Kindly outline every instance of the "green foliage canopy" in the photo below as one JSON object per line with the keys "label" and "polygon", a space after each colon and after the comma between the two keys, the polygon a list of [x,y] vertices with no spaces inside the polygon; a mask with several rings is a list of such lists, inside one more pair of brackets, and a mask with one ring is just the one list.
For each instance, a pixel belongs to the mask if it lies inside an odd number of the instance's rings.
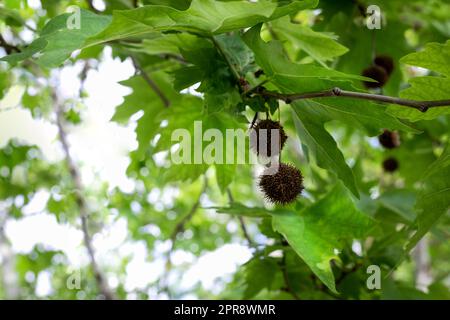
{"label": "green foliage canopy", "polygon": [[[190,290],[200,298],[280,298],[333,299],[448,298],[450,177],[450,106],[440,106],[421,112],[415,108],[381,103],[375,99],[329,96],[291,101],[276,98],[285,95],[327,91],[335,87],[358,93],[367,93],[362,81],[375,81],[361,76],[362,70],[372,65],[374,55],[389,55],[395,68],[385,87],[369,93],[422,101],[450,99],[450,5],[442,0],[425,1],[373,0],[382,10],[382,29],[370,31],[365,24],[365,5],[362,1],[304,0],[265,0],[251,1],[183,0],[106,1],[104,10],[95,9],[90,1],[42,1],[40,9],[32,8],[26,0],[6,0],[0,7],[1,46],[6,54],[0,59],[0,99],[15,85],[40,88],[37,94],[24,93],[20,107],[30,111],[34,118],[51,122],[55,115],[55,89],[51,81],[51,73],[82,62],[89,68],[93,61],[102,61],[105,46],[112,48],[113,57],[132,60],[138,73],[120,83],[131,91],[116,109],[111,121],[121,125],[136,124],[137,148],[129,154],[128,177],[141,187],[130,193],[103,185],[76,190],[73,173],[64,162],[51,162],[36,148],[13,139],[0,148],[0,209],[8,219],[25,219],[24,208],[39,190],[46,190],[49,196],[45,211],[55,216],[59,223],[78,226],[81,211],[79,194],[98,203],[89,217],[89,232],[96,233],[106,224],[125,218],[129,232],[127,241],[144,242],[150,259],[164,259],[157,251],[157,242],[169,240],[172,247],[199,256],[226,243],[239,242],[251,247],[253,258],[240,267],[218,296],[198,285]],[[290,138],[281,159],[299,166],[305,179],[305,192],[293,204],[286,206],[269,205],[258,190],[254,166],[233,164],[159,164],[154,159],[155,154],[171,152],[177,144],[170,138],[174,129],[183,128],[194,134],[194,121],[202,121],[203,129],[213,128],[225,135],[227,129],[247,129],[256,113],[280,120]],[[36,246],[30,253],[17,255],[16,271],[19,277],[20,297],[35,297],[36,280],[28,280],[26,273],[52,272],[53,298],[81,298],[65,288],[65,280],[71,267],[64,253]],[[409,253],[422,239],[433,242],[432,248],[426,247],[433,279],[426,294],[418,289],[414,272],[421,265]],[[86,267],[88,278],[83,280],[83,297],[94,298],[103,292],[94,271]],[[375,139],[385,129],[400,134],[401,146],[391,150],[384,150]],[[70,107],[66,100],[62,113],[66,124],[83,126],[83,107]],[[371,290],[366,286],[367,268],[370,264],[380,266],[383,276],[381,290]],[[165,275],[147,285],[181,298],[185,295],[177,286],[163,287]],[[170,194],[175,188],[178,192],[169,204],[162,205],[162,198],[149,202],[147,195],[155,190]],[[119,265],[100,266],[121,279],[130,257],[124,257]],[[394,156],[400,168],[392,174],[383,170],[382,161]],[[120,299],[131,295],[121,281],[112,289]],[[181,278],[186,267],[167,264],[169,273]],[[242,227],[242,233],[231,234],[226,227],[233,221]],[[156,226],[158,235],[142,232],[142,227]],[[33,41],[22,40],[24,30],[33,32]],[[152,298],[147,289],[137,293],[139,298]],[[80,22],[79,28],[69,28],[68,19]],[[66,12],[70,5],[83,6],[79,11]],[[0,297],[8,291],[0,285]],[[273,95],[265,97],[258,88]],[[24,178],[16,178],[19,170]]]}

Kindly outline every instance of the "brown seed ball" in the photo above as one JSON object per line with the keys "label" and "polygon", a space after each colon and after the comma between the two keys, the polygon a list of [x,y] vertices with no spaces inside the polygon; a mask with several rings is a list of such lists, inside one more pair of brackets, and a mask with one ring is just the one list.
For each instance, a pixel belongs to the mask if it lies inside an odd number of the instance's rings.
{"label": "brown seed ball", "polygon": [[374,88],[379,88],[384,86],[388,80],[389,77],[388,74],[384,68],[377,66],[372,66],[368,68],[367,68],[362,72],[362,76],[370,78],[375,80],[378,82],[373,82],[363,81],[364,86],[369,89]]}
{"label": "brown seed ball", "polygon": [[[254,128],[255,134],[254,139],[250,139],[251,147],[259,155],[271,157],[273,155],[278,155],[283,148],[287,139],[287,135],[286,135],[284,130],[280,123],[272,120],[260,120]],[[279,136],[278,142],[279,146],[274,150],[272,150],[272,129],[278,130]],[[266,129],[266,134],[265,136],[262,130]],[[263,143],[264,143],[266,147],[265,151]]]}
{"label": "brown seed ball", "polygon": [[259,187],[264,194],[266,199],[272,203],[284,205],[294,202],[304,189],[303,184],[303,177],[300,171],[295,167],[289,164],[280,163],[278,170],[275,174],[271,174],[268,169],[260,176]]}
{"label": "brown seed ball", "polygon": [[382,134],[378,136],[378,139],[380,143],[384,148],[388,149],[392,149],[396,148],[400,146],[400,138],[398,133],[394,131],[385,130]]}
{"label": "brown seed ball", "polygon": [[392,58],[390,56],[386,55],[377,55],[374,60],[375,65],[376,65],[383,68],[389,76],[390,76],[394,69],[394,62]]}
{"label": "brown seed ball", "polygon": [[383,161],[383,169],[387,172],[391,173],[396,171],[399,167],[399,164],[397,160],[393,157],[389,157]]}

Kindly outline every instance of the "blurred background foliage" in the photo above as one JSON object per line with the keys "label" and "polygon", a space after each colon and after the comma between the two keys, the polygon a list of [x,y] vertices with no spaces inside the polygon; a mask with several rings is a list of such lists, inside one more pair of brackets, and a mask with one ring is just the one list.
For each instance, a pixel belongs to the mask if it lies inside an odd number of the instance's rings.
{"label": "blurred background foliage", "polygon": [[[308,131],[307,105],[294,109],[282,106],[280,118],[289,137],[282,161],[295,164],[303,172],[306,192],[288,209],[305,217],[301,222],[311,229],[310,242],[282,231],[288,218],[265,202],[257,186],[258,169],[250,165],[172,165],[167,156],[173,145],[169,134],[176,128],[191,128],[194,119],[202,119],[204,128],[246,128],[256,111],[265,111],[264,102],[242,100],[223,55],[209,39],[189,33],[149,32],[119,40],[109,39],[78,51],[58,67],[44,60],[0,63],[0,98],[5,98],[13,88],[25,88],[17,108],[25,110],[36,120],[50,123],[57,134],[53,145],[60,155],[56,160],[48,158],[39,147],[15,138],[0,141],[0,298],[94,299],[107,297],[98,275],[117,299],[205,298],[246,299],[450,299],[449,188],[449,146],[450,118],[448,108],[435,113],[421,115],[397,106],[388,106],[380,123],[361,123],[357,116],[326,111],[319,115],[321,124],[334,139],[353,175],[360,199],[345,191],[335,172],[318,164],[323,156],[312,151],[299,132],[299,124],[305,123]],[[316,7],[291,13],[262,25],[261,36],[266,41],[279,40],[291,62],[315,65],[357,75],[371,64],[374,53],[392,56],[396,68],[381,93],[398,97],[410,79],[419,76],[439,77],[442,72],[415,67],[399,61],[405,55],[421,50],[430,42],[445,43],[450,37],[450,3],[444,0],[386,1],[321,0]],[[83,170],[83,157],[64,153],[61,135],[70,135],[73,129],[85,126],[88,94],[82,87],[89,71],[98,68],[105,58],[106,46],[113,58],[133,62],[137,73],[120,84],[131,89],[110,120],[122,126],[136,126],[136,148],[130,152],[126,173],[133,187],[111,186],[100,178],[80,189],[75,181]],[[5,0],[0,4],[1,55],[13,54],[27,47],[50,20],[66,12],[70,6],[78,6],[102,16],[109,16],[116,10],[131,10],[137,6],[160,5],[186,10],[190,5],[190,0],[33,1]],[[16,252],[6,230],[8,224],[35,216],[52,215],[60,225],[89,233],[95,250],[97,270],[79,232],[80,261],[75,264],[66,251],[37,243],[28,251]],[[234,268],[208,286],[200,281],[186,286],[181,284],[191,269],[201,258],[227,244],[236,244],[250,254]],[[259,81],[254,73],[264,66],[255,64],[255,54],[263,56],[236,29],[214,37],[252,86]],[[297,251],[322,254],[321,239],[339,248],[330,263],[336,289],[321,278]],[[136,287],[126,286],[134,253],[123,248],[137,243],[145,248],[144,261],[155,265]],[[79,96],[59,101],[57,79],[64,69],[76,65],[80,84]],[[110,252],[97,252],[96,238],[106,234],[109,227],[121,221],[125,222],[127,233]],[[376,137],[394,117],[399,117],[400,147],[390,150],[382,149]],[[382,30],[369,31],[364,25],[365,7],[373,4],[379,5],[383,14]],[[354,209],[374,221],[374,227],[364,234],[358,229],[344,234]],[[369,290],[366,285],[369,265],[379,265],[382,271],[382,290]],[[45,206],[36,213],[26,209],[37,195],[46,194]],[[400,168],[392,173],[383,171],[382,161],[395,156]],[[148,73],[170,103],[168,109],[159,92],[150,89],[143,72]],[[444,191],[432,201],[423,198],[423,194],[437,186]],[[37,280],[43,277],[49,288],[40,294]],[[79,219],[84,207],[88,211],[86,230]],[[234,257],[230,252],[216,258],[217,264]],[[440,99],[430,87],[417,85],[418,90],[430,90],[431,98]],[[0,107],[0,117],[6,117],[10,107]],[[446,45],[447,67],[450,68],[450,48]],[[67,284],[75,280],[76,289],[69,289]],[[269,82],[266,87],[274,89],[277,85]],[[113,137],[104,143],[115,144]],[[32,232],[20,236],[32,238]],[[277,1],[282,5],[293,1]],[[357,80],[353,85],[363,88]],[[305,212],[318,217],[305,216]]]}

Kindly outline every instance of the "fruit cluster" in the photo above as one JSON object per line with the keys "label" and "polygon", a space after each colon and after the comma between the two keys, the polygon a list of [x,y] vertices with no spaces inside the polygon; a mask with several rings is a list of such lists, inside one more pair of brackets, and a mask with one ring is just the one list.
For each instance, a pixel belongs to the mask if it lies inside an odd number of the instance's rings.
{"label": "fruit cluster", "polygon": [[373,82],[365,81],[363,82],[364,86],[368,89],[380,88],[384,86],[388,81],[391,75],[394,70],[394,63],[393,59],[389,56],[385,55],[377,55],[374,60],[371,66],[363,70],[362,75],[369,78],[376,80],[378,82]]}
{"label": "fruit cluster", "polygon": [[[387,55],[376,55],[371,66],[363,70],[362,75],[377,81],[375,82],[363,81],[364,86],[368,89],[373,89],[382,88],[388,81],[395,67],[393,59]],[[396,132],[385,130],[378,138],[381,145],[385,148],[390,150],[400,146],[399,134]],[[382,163],[384,171],[391,173],[396,171],[399,167],[398,160],[393,157],[386,158]]]}
{"label": "fruit cluster", "polygon": [[[384,132],[380,135],[378,137],[379,142],[384,148],[388,149],[392,149],[396,148],[400,146],[400,138],[398,132],[386,130],[384,130]],[[385,171],[390,173],[394,172],[399,168],[399,164],[397,159],[394,157],[389,157],[384,160],[382,164],[383,168]]]}
{"label": "fruit cluster", "polygon": [[[273,168],[267,168],[259,178],[259,187],[264,194],[266,199],[272,203],[284,205],[294,202],[304,189],[303,182],[303,177],[299,169],[292,165],[280,162],[275,173],[272,172]],[[258,156],[270,157],[275,156],[279,156],[284,146],[287,139],[283,126],[278,122],[269,119],[260,121],[252,128],[255,132],[255,139],[251,141],[251,146]],[[272,139],[276,139],[278,146],[272,151]],[[280,136],[272,137],[275,132]]]}

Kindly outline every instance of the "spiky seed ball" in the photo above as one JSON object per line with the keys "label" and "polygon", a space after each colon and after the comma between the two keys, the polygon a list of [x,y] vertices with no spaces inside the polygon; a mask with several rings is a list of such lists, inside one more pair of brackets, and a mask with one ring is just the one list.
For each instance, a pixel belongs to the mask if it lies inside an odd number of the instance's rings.
{"label": "spiky seed ball", "polygon": [[363,70],[362,75],[362,76],[370,78],[375,80],[378,82],[373,82],[363,81],[364,86],[369,89],[372,88],[379,88],[384,86],[388,80],[389,77],[388,74],[384,68],[377,66],[372,66]]}
{"label": "spiky seed ball", "polygon": [[397,160],[393,157],[389,157],[383,161],[383,169],[387,172],[391,173],[396,171],[399,167],[399,164]]}
{"label": "spiky seed ball", "polygon": [[[254,128],[256,134],[254,138],[250,140],[251,148],[259,155],[271,157],[273,155],[278,155],[283,148],[287,139],[287,136],[281,124],[278,122],[269,119],[265,119],[258,122]],[[279,141],[279,147],[272,151],[272,130],[274,129],[278,130],[279,136],[278,143]],[[266,133],[266,137],[263,133],[263,129],[267,130]],[[266,149],[264,150],[263,142],[266,144]]]}
{"label": "spiky seed ball", "polygon": [[380,143],[384,148],[389,149],[393,149],[399,147],[400,143],[400,138],[398,133],[394,131],[385,130],[382,134],[378,136],[378,139]]}
{"label": "spiky seed ball", "polygon": [[266,199],[272,203],[284,205],[294,202],[304,189],[303,184],[303,177],[300,171],[295,167],[289,164],[280,163],[277,173],[271,174],[268,168],[260,177],[259,186]]}
{"label": "spiky seed ball", "polygon": [[377,55],[374,60],[375,65],[376,65],[383,68],[389,76],[390,76],[394,69],[394,62],[392,58],[390,56],[386,55]]}

